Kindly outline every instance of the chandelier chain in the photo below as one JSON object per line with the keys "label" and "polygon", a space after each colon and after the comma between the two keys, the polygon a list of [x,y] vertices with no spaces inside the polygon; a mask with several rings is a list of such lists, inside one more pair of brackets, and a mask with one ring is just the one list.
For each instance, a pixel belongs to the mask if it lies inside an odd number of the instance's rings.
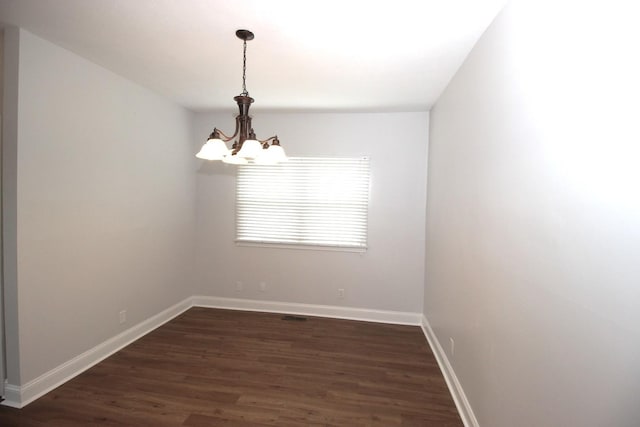
{"label": "chandelier chain", "polygon": [[243,45],[243,73],[242,86],[243,90],[241,94],[241,95],[245,96],[249,96],[249,94],[246,88],[246,58],[247,42],[245,38]]}

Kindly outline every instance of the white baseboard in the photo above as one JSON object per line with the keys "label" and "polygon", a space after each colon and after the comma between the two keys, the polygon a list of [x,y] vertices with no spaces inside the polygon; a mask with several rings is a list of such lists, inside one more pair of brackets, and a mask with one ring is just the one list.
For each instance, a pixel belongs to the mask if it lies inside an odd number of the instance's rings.
{"label": "white baseboard", "polygon": [[11,407],[16,408],[21,408],[23,405],[21,403],[20,387],[10,384],[5,380],[4,393],[4,400],[0,404]]}
{"label": "white baseboard", "polygon": [[345,307],[282,302],[205,296],[193,296],[193,306],[226,309],[301,315],[325,317],[383,323],[409,325],[421,325],[422,313],[403,312]]}
{"label": "white baseboard", "polygon": [[88,369],[148,333],[177,316],[191,307],[191,297],[177,304],[115,336],[38,377],[22,386],[18,386],[7,383],[5,387],[5,400],[0,404],[12,407],[21,408]]}
{"label": "white baseboard", "polygon": [[478,422],[468,401],[461,385],[438,339],[425,316],[421,317],[421,327],[435,357],[446,382],[465,427],[480,427]]}

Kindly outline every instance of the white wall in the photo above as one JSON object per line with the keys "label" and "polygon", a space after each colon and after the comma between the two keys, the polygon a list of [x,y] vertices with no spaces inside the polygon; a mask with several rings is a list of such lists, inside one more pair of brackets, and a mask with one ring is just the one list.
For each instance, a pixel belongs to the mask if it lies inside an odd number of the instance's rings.
{"label": "white wall", "polygon": [[639,69],[637,12],[631,2],[512,2],[488,29],[432,110],[429,155],[425,300],[425,313],[443,346],[449,350],[449,336],[455,339],[455,354],[447,354],[482,427],[569,426],[637,426],[640,415],[640,191]]}
{"label": "white wall", "polygon": [[[5,369],[5,352],[4,313],[4,307],[3,284],[2,286],[3,278],[2,267],[0,262],[0,384],[0,396],[4,396],[4,379],[6,378]],[[4,92],[4,29],[0,27],[0,189],[2,186],[2,166],[1,155],[2,132],[3,114]],[[2,240],[2,234],[0,231],[0,259],[3,259]],[[1,210],[0,212],[0,222],[1,220]]]}
{"label": "white wall", "polygon": [[[411,312],[421,312],[424,275],[424,221],[426,198],[426,157],[428,137],[428,113],[358,114],[270,114],[253,111],[253,124],[259,137],[267,137],[277,133],[289,156],[370,156],[372,179],[369,219],[369,250],[364,254],[328,251],[241,247],[235,246],[235,167],[218,162],[208,163],[203,161],[198,176],[197,287],[202,295]],[[198,150],[214,126],[233,133],[233,114],[201,114],[196,115],[194,152]],[[267,292],[260,292],[257,287],[262,280],[267,283]],[[243,281],[244,291],[236,292],[236,281]],[[345,299],[338,299],[338,288],[345,288]]]}
{"label": "white wall", "polygon": [[[17,161],[17,241],[19,341],[20,371],[9,372],[9,383],[23,384],[192,294],[190,274],[193,257],[193,226],[195,219],[195,185],[190,112],[94,64],[20,29]],[[119,324],[119,310],[127,310],[127,323]]]}
{"label": "white wall", "polygon": [[2,290],[4,303],[5,349],[5,374],[13,380],[12,384],[18,384],[19,377],[18,303],[16,250],[17,246],[17,205],[17,182],[18,96],[19,54],[19,30],[14,27],[6,27],[4,31],[3,62],[3,108],[2,149],[2,249]]}

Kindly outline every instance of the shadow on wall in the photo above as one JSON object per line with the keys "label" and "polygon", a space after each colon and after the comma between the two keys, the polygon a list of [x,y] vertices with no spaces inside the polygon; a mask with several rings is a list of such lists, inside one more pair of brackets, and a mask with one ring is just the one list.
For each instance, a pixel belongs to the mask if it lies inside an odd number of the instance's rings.
{"label": "shadow on wall", "polygon": [[209,176],[219,175],[230,176],[235,176],[237,165],[232,165],[226,164],[221,161],[215,161],[201,160],[201,163],[196,173]]}

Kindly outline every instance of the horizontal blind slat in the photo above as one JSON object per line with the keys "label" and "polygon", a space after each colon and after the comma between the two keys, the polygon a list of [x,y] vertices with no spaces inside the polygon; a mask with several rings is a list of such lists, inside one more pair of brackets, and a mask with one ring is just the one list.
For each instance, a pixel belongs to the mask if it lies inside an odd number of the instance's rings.
{"label": "horizontal blind slat", "polygon": [[368,158],[308,158],[294,157],[285,163],[274,165],[243,165],[238,168],[236,195],[237,206],[236,217],[236,241],[241,242],[296,244],[358,248],[366,248],[368,218],[368,207],[370,174]]}

